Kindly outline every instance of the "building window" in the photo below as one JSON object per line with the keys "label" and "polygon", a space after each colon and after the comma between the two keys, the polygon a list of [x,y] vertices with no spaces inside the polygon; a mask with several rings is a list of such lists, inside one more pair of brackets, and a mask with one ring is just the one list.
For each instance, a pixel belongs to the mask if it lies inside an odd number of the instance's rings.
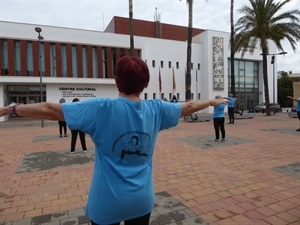
{"label": "building window", "polygon": [[152,60],[152,67],[155,68],[155,60]]}
{"label": "building window", "polygon": [[93,78],[98,78],[98,60],[97,47],[92,47],[92,60],[93,74]]}
{"label": "building window", "polygon": [[21,62],[20,47],[20,43],[19,41],[15,41],[14,44],[15,51],[14,52],[15,68],[15,75],[17,76],[21,76]]}
{"label": "building window", "polygon": [[198,67],[197,65],[198,70],[200,70],[200,63],[198,63]]}
{"label": "building window", "polygon": [[147,100],[148,100],[148,93],[144,93],[144,99]]}
{"label": "building window", "polygon": [[193,70],[194,65],[195,64],[191,63],[191,70]]}
{"label": "building window", "polygon": [[164,68],[164,64],[162,60],[160,63],[160,67],[163,68]]}
{"label": "building window", "polygon": [[71,76],[76,77],[78,77],[78,69],[77,65],[78,67],[77,47],[76,45],[72,45],[72,67],[73,75]]}
{"label": "building window", "polygon": [[126,49],[122,48],[120,50],[120,57],[126,56],[125,55],[125,50]]}
{"label": "building window", "polygon": [[82,59],[83,73],[83,77],[86,78],[88,77],[88,68],[87,53],[87,46],[82,46]]}
{"label": "building window", "polygon": [[107,78],[107,51],[106,51],[107,49],[103,47],[102,50],[102,70],[103,68],[102,72],[102,76],[103,78]]}
{"label": "building window", "polygon": [[176,68],[179,69],[179,62],[176,62]]}
{"label": "building window", "polygon": [[177,93],[177,100],[180,101],[180,93]]}
{"label": "building window", "polygon": [[40,49],[41,53],[40,52],[41,56],[40,54],[41,65],[41,75],[44,76],[45,76],[45,54],[44,47],[44,43],[41,43],[40,48],[41,46],[41,51]]}
{"label": "building window", "polygon": [[2,65],[1,72],[2,70],[2,75],[7,75],[9,74],[8,61],[8,49],[7,40],[3,40],[2,38],[1,42],[1,46],[2,52],[1,51],[2,61]]}
{"label": "building window", "polygon": [[168,62],[168,67],[171,68],[172,66],[171,61]]}
{"label": "building window", "polygon": [[50,76],[52,77],[56,77],[57,76],[56,67],[56,50],[55,45],[56,44],[52,43],[50,45],[50,74],[51,72]]}
{"label": "building window", "polygon": [[27,63],[26,61],[27,65],[27,76],[33,76],[33,55],[32,42],[28,42],[30,41],[26,42],[26,55],[27,57],[26,56]]}
{"label": "building window", "polygon": [[112,56],[111,54],[112,59],[111,57],[112,67],[113,75],[114,77],[114,73],[116,65],[116,60],[117,62],[116,55],[116,49],[114,48],[111,49],[112,53],[111,51]]}
{"label": "building window", "polygon": [[61,57],[62,63],[62,75],[63,77],[67,77],[68,73],[67,66],[67,58],[66,45],[61,45],[61,55],[62,59]]}
{"label": "building window", "polygon": [[156,99],[156,93],[153,93],[153,99]]}

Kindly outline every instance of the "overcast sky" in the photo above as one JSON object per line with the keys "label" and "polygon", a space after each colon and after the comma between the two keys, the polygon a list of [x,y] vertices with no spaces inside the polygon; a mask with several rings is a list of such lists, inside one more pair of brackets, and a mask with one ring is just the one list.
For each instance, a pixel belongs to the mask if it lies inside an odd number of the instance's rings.
{"label": "overcast sky", "polygon": [[[0,20],[7,21],[37,24],[40,25],[47,25],[74,28],[103,31],[114,16],[128,17],[128,0],[33,0],[0,0]],[[154,20],[155,8],[160,14],[161,22],[164,23],[187,26],[188,22],[188,8],[185,0],[133,0],[133,18],[138,19],[152,21]],[[194,6],[193,27],[198,28],[230,32],[230,0],[194,0]],[[277,71],[293,71],[293,73],[300,73],[300,41],[298,44],[296,52],[294,52],[288,42],[284,40],[284,50],[289,53],[284,56],[280,55],[276,57],[278,64]],[[247,0],[235,0],[235,23],[240,16],[237,11],[242,5],[249,4]],[[300,0],[291,0],[284,10],[300,9]]]}

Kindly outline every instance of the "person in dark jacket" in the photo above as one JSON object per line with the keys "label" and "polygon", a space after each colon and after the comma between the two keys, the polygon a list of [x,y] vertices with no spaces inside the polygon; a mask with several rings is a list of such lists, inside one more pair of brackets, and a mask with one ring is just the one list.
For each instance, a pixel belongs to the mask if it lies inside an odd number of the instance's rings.
{"label": "person in dark jacket", "polygon": [[[71,151],[69,152],[74,153],[77,139],[78,133],[79,135],[81,144],[83,152],[86,152],[87,150],[85,137],[85,133],[80,130],[71,130],[71,135],[72,133],[71,140]],[[74,98],[72,102],[76,102],[81,101],[77,98]]]}
{"label": "person in dark jacket", "polygon": [[[69,136],[67,134],[67,125],[65,121],[58,121],[59,127],[59,133],[61,138],[63,133],[61,132],[64,131],[64,137],[65,137]],[[65,103],[65,99],[63,98],[62,97],[59,101],[60,104]]]}

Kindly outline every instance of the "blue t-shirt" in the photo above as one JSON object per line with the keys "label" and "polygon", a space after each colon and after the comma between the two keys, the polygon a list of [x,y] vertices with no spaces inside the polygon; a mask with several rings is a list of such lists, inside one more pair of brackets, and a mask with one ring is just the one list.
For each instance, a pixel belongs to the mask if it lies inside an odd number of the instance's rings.
{"label": "blue t-shirt", "polygon": [[181,104],[174,104],[160,100],[142,100],[139,102],[134,102],[122,97],[117,99],[101,98],[93,98],[88,100],[71,103],[64,103],[62,106],[64,116],[68,125],[71,130],[80,130],[90,135],[95,145],[95,157],[94,172],[88,197],[86,209],[86,213],[89,218],[96,223],[101,224],[110,224],[142,216],[153,211],[155,195],[152,178],[152,160],[156,139],[159,131],[177,125],[182,109]]}
{"label": "blue t-shirt", "polygon": [[229,102],[227,107],[230,108],[234,108],[235,104],[236,98],[230,97],[228,97]]}
{"label": "blue t-shirt", "polygon": [[224,112],[225,106],[227,105],[223,104],[219,104],[221,105],[214,106],[213,117],[214,118],[221,118],[225,117]]}

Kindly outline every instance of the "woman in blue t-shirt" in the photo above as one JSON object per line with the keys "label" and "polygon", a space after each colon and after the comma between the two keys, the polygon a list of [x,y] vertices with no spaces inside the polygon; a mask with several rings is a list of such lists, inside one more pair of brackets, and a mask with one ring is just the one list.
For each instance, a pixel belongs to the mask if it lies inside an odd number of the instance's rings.
{"label": "woman in blue t-shirt", "polygon": [[151,212],[154,206],[155,195],[152,177],[152,159],[157,136],[160,131],[177,125],[180,117],[186,116],[208,107],[228,103],[227,99],[215,99],[204,101],[192,101],[175,104],[158,99],[152,100],[141,100],[140,95],[148,85],[150,76],[147,64],[141,59],[134,57],[124,56],[117,62],[115,73],[115,80],[119,93],[119,98],[114,99],[106,98],[91,98],[87,100],[60,104],[47,102],[23,105],[12,105],[5,107],[0,107],[0,116],[14,114],[24,117],[29,117],[52,120],[65,121],[71,130],[80,130],[89,135],[94,143],[95,147],[95,156],[94,171],[88,196],[86,208],[86,214],[91,221],[91,225],[118,225],[124,220],[126,225],[148,225]]}
{"label": "woman in blue t-shirt", "polygon": [[298,99],[295,98],[291,96],[286,96],[289,98],[297,102],[296,110],[297,112],[297,116],[299,120],[299,128],[295,131],[300,131],[300,97],[298,97]]}
{"label": "woman in blue t-shirt", "polygon": [[[225,121],[224,108],[225,110],[225,104],[220,104],[215,106],[214,107],[213,116],[213,120],[215,132],[215,141],[218,142],[220,141],[220,130],[221,132],[222,137],[221,141],[225,141],[225,129],[224,125]],[[218,95],[214,98],[217,99],[223,99],[222,96]]]}

